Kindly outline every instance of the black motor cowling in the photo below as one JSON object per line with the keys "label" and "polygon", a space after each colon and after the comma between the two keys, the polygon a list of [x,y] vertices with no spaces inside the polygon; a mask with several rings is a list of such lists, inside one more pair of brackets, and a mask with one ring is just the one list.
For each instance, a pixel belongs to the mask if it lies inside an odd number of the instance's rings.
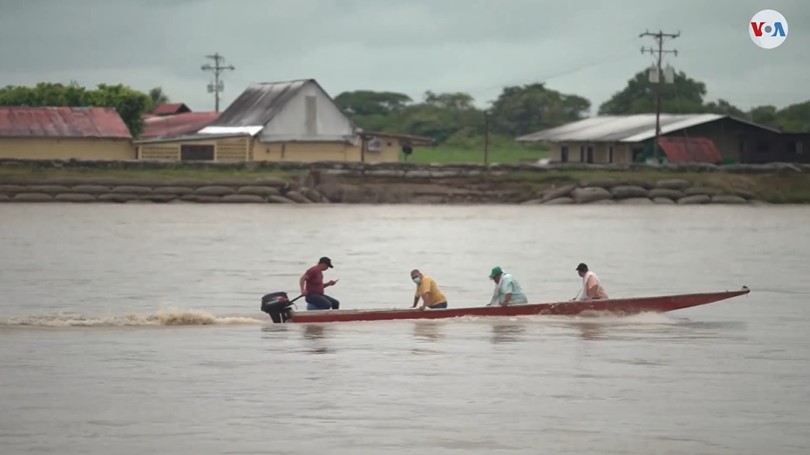
{"label": "black motor cowling", "polygon": [[289,299],[287,293],[283,292],[273,292],[263,296],[261,300],[261,310],[269,315],[274,323],[285,323],[291,317],[291,311],[290,307],[292,303]]}

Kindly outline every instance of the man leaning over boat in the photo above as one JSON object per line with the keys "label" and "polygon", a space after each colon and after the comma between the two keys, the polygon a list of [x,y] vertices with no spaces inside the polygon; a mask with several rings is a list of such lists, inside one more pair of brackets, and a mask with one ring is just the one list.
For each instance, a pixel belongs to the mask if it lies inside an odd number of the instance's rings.
{"label": "man leaning over boat", "polygon": [[419,308],[421,311],[427,308],[434,309],[440,309],[447,308],[447,300],[432,277],[423,274],[417,269],[411,270],[411,279],[417,284],[412,308],[415,308],[421,297],[423,303]]}
{"label": "man leaning over boat", "polygon": [[607,299],[609,298],[598,277],[594,272],[590,271],[585,263],[579,263],[576,270],[581,278],[582,276],[582,287],[577,295],[573,300],[580,301],[600,299]]}
{"label": "man leaning over boat", "polygon": [[500,305],[501,306],[507,306],[511,304],[527,304],[528,300],[517,280],[510,274],[504,272],[500,266],[496,266],[491,271],[489,278],[495,282],[495,286],[492,299],[488,306]]}

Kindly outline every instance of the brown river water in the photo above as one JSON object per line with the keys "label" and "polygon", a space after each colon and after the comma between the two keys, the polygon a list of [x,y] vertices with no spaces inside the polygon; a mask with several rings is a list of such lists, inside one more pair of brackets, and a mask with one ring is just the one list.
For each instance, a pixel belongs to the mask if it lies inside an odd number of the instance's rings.
{"label": "brown river water", "polygon": [[[406,454],[806,454],[810,452],[810,286],[808,279],[810,208],[797,206],[728,207],[448,206],[119,205],[1,204],[0,209],[0,454]],[[324,277],[341,281],[328,291],[346,308],[401,308],[411,305],[414,288],[408,272],[416,267],[435,278],[453,307],[486,305],[493,290],[487,273],[495,264],[514,274],[533,303],[574,298],[580,284],[574,268],[579,261],[589,263],[612,297],[719,291],[750,287],[751,295],[672,313],[617,317],[462,318],[457,320],[365,322],[313,325],[274,325],[258,310],[261,294],[282,289],[296,297],[298,276],[324,254],[336,264]]]}

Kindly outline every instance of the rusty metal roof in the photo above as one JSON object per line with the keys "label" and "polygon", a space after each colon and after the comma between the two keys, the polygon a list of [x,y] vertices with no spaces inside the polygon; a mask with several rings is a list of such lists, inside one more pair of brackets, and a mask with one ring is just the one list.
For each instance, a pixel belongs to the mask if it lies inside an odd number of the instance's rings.
{"label": "rusty metal roof", "polygon": [[172,115],[191,112],[191,110],[188,106],[183,103],[165,103],[157,106],[150,114],[158,116],[168,115]]}
{"label": "rusty metal roof", "polygon": [[669,161],[674,162],[696,162],[721,163],[723,159],[721,154],[712,140],[705,138],[665,137],[660,137],[658,143],[664,151]]}
{"label": "rusty metal roof", "polygon": [[132,139],[130,131],[115,109],[98,107],[0,107],[0,137],[26,137],[31,138],[42,137],[65,138],[95,138]]}
{"label": "rusty metal roof", "polygon": [[[597,116],[522,136],[516,139],[520,142],[536,142],[541,141],[562,142],[641,142],[655,137],[655,130],[656,118],[655,114],[637,114],[624,116]],[[732,117],[715,114],[660,114],[661,135],[722,119],[726,117],[764,129],[775,132],[779,131],[768,127]]]}
{"label": "rusty metal roof", "polygon": [[213,123],[220,115],[215,112],[188,112],[175,115],[145,117],[144,124],[144,128],[140,138],[150,138],[180,136],[195,133]]}
{"label": "rusty metal roof", "polygon": [[281,111],[286,103],[294,97],[302,87],[311,82],[317,84],[313,78],[283,82],[258,83],[248,86],[226,109],[212,126],[225,127],[264,126]]}

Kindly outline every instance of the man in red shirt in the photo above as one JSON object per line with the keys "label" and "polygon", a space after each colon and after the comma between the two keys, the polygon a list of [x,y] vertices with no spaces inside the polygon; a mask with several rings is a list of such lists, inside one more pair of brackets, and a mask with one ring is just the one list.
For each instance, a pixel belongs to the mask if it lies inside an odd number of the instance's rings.
{"label": "man in red shirt", "polygon": [[333,268],[331,259],[327,257],[322,257],[317,264],[308,269],[301,277],[299,282],[301,293],[304,296],[307,303],[307,310],[326,310],[339,308],[339,301],[329,296],[324,294],[325,287],[334,286],[338,280],[331,280],[325,284],[323,281],[323,272],[328,268]]}

